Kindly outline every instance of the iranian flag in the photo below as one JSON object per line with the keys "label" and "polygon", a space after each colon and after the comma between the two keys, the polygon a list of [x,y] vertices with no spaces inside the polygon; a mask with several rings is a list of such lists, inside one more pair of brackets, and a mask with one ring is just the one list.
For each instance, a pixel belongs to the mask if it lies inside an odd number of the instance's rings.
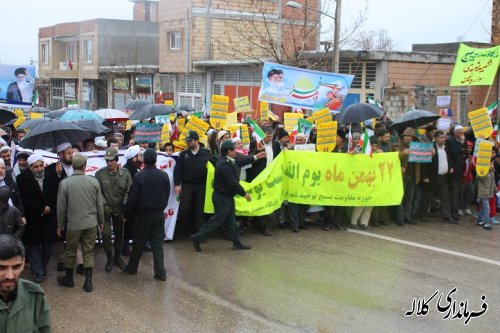
{"label": "iranian flag", "polygon": [[243,135],[241,126],[239,126],[237,130],[233,133],[232,138],[237,138],[235,137],[242,139]]}
{"label": "iranian flag", "polygon": [[375,100],[374,98],[370,96],[367,100],[369,104],[372,104],[377,106],[382,109],[382,104],[379,100]]}
{"label": "iranian flag", "polygon": [[488,114],[490,117],[494,117],[496,114],[498,105],[498,101],[494,101],[493,103],[488,106],[487,105]]}
{"label": "iranian flag", "polygon": [[252,128],[252,136],[257,142],[261,142],[263,140],[266,135],[265,134],[259,126],[254,121],[249,118],[247,120],[248,125]]}
{"label": "iranian flag", "polygon": [[304,119],[300,118],[299,117],[297,124],[291,132],[289,133],[290,143],[293,144],[295,143],[295,138],[297,134],[302,133],[306,135],[306,137],[309,137],[309,135],[312,129],[313,125],[312,123]]}
{"label": "iranian flag", "polygon": [[365,129],[363,136],[360,139],[359,145],[362,147],[362,153],[368,155],[372,156],[372,153],[371,146],[369,138],[368,131]]}
{"label": "iranian flag", "polygon": [[349,126],[348,139],[348,146],[347,148],[350,153],[352,151],[356,148],[353,145],[353,139],[351,130],[351,126]]}

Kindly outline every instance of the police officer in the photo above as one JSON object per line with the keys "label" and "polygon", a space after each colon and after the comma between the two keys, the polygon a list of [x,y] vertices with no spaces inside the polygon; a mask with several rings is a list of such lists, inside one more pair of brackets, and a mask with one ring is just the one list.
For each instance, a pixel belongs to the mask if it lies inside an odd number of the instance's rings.
{"label": "police officer", "polygon": [[192,241],[195,249],[199,252],[201,251],[200,240],[207,236],[211,232],[221,227],[226,233],[227,238],[233,242],[233,250],[249,250],[251,246],[242,244],[240,240],[238,228],[236,224],[234,196],[238,195],[243,196],[247,201],[251,200],[250,196],[239,183],[238,172],[238,167],[236,163],[236,153],[234,143],[230,140],[222,141],[221,148],[221,156],[218,160],[215,169],[214,185],[214,190],[212,198],[215,210],[214,215],[203,225],[199,231],[191,236]]}
{"label": "police officer", "polygon": [[163,241],[164,239],[164,211],[168,203],[170,192],[170,181],[168,175],[164,172],[156,168],[157,155],[155,149],[147,148],[143,155],[144,169],[135,175],[125,208],[124,214],[127,219],[133,217],[134,221],[133,229],[134,245],[128,264],[124,269],[125,273],[132,275],[137,274],[137,268],[144,249],[146,241],[149,240],[152,248],[154,265],[154,278],[162,281],[166,281],[166,272],[164,266]]}
{"label": "police officer", "polygon": [[103,198],[104,214],[103,244],[107,259],[105,270],[108,273],[112,271],[113,263],[112,245],[111,236],[112,232],[111,227],[113,227],[114,237],[114,264],[120,267],[125,266],[120,254],[122,248],[123,238],[123,221],[122,216],[123,208],[126,202],[128,193],[132,182],[130,172],[126,169],[119,166],[118,161],[119,157],[117,148],[108,148],[104,156],[107,166],[100,169],[96,172],[95,176],[99,183]]}

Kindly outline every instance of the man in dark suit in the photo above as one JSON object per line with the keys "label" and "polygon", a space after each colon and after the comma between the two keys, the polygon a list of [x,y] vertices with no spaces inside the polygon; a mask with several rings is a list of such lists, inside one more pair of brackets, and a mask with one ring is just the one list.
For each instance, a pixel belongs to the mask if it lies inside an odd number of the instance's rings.
{"label": "man in dark suit", "polygon": [[418,209],[418,217],[421,221],[426,222],[425,217],[431,205],[431,202],[434,196],[434,193],[438,192],[439,197],[441,204],[441,211],[443,219],[450,223],[456,224],[458,222],[451,216],[450,201],[450,197],[449,178],[450,174],[449,153],[445,146],[446,137],[445,133],[441,131],[437,131],[435,134],[435,139],[433,155],[431,163],[422,163],[421,170],[421,183],[423,190],[423,195],[422,200]]}
{"label": "man in dark suit", "polygon": [[[274,133],[271,127],[264,127],[262,129],[266,135],[261,142],[252,141],[250,145],[250,154],[255,155],[259,154],[261,152],[265,152],[267,157],[262,159],[257,160],[247,172],[247,181],[250,182],[258,176],[278,155],[281,151],[280,142],[273,140],[273,135]],[[272,216],[276,216],[279,220],[279,209],[278,212],[274,214],[256,217],[255,220],[257,229],[265,236],[270,236],[272,235],[267,225]],[[286,132],[282,128],[282,135]],[[281,224],[282,220],[277,222]]]}
{"label": "man in dark suit", "polygon": [[32,154],[28,159],[29,170],[18,175],[17,182],[24,205],[27,222],[25,231],[22,238],[26,246],[28,258],[30,262],[30,267],[34,277],[34,282],[42,282],[47,273],[47,265],[50,259],[52,251],[52,244],[55,240],[57,227],[54,216],[54,207],[49,205],[51,190],[45,175],[45,170],[43,156],[36,154]]}
{"label": "man in dark suit", "polygon": [[[7,170],[3,159],[0,159],[0,187],[9,187],[9,200],[11,205],[17,207],[20,211],[24,217],[24,208],[22,200],[16,183],[12,177],[12,170]],[[23,217],[24,222],[25,224],[25,219]]]}
{"label": "man in dark suit", "polygon": [[459,205],[460,201],[459,195],[464,163],[467,157],[467,147],[465,139],[464,130],[462,126],[456,125],[453,130],[453,134],[447,138],[445,145],[446,145],[448,151],[450,174],[449,178],[450,196],[451,215],[454,220],[459,220],[458,210],[461,209]]}
{"label": "man in dark suit", "polygon": [[[68,141],[57,146],[56,150],[58,155],[59,161],[50,165],[45,168],[45,177],[47,180],[47,192],[50,196],[49,201],[49,207],[53,208],[54,213],[57,209],[57,196],[60,182],[73,174],[72,160],[73,156],[73,150],[71,145]],[[64,247],[63,240],[59,238],[59,242],[56,243],[53,250],[57,260],[57,267],[58,271],[64,271]],[[57,221],[57,217],[54,217]]]}

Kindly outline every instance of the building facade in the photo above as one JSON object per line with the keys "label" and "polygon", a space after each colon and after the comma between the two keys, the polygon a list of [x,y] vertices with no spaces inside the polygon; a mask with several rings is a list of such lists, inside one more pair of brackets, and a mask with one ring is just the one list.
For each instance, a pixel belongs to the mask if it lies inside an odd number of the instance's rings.
{"label": "building facade", "polygon": [[[157,2],[151,4],[147,1],[137,1],[134,11],[134,17],[138,17],[141,21],[98,19],[79,22],[63,23],[39,29],[39,77],[49,82],[48,96],[43,96],[47,104],[57,108],[75,104],[87,109],[110,108],[121,108],[132,99],[139,98],[153,101],[153,75],[158,72],[159,42],[158,44],[159,32]],[[146,3],[150,6],[144,7]]]}

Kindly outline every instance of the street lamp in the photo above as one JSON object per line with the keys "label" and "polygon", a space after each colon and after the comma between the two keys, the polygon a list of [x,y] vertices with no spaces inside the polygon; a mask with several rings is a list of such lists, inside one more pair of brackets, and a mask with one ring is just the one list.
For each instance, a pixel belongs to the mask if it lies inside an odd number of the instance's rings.
{"label": "street lamp", "polygon": [[336,0],[336,4],[335,17],[311,7],[304,6],[304,5],[295,1],[287,1],[285,6],[296,9],[304,8],[318,13],[326,16],[334,20],[334,32],[333,45],[332,68],[332,72],[338,73],[339,69],[339,44],[340,24],[341,4],[341,0]]}

